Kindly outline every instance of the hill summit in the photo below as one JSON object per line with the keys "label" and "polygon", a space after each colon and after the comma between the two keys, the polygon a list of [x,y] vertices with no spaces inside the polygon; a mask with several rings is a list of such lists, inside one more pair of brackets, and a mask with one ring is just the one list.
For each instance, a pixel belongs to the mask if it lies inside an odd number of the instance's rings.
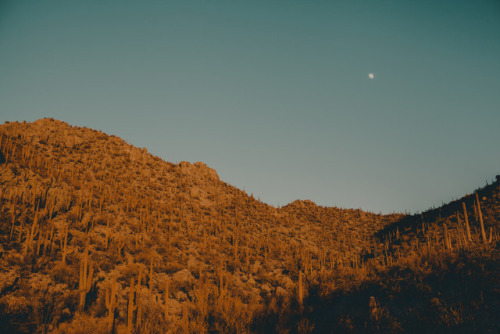
{"label": "hill summit", "polygon": [[382,215],[357,210],[318,206],[310,201],[295,201],[281,208],[272,207],[219,179],[217,172],[201,162],[169,163],[114,136],[51,119],[44,119],[31,123],[8,122],[0,127],[0,256],[0,332],[115,333],[292,332],[416,332],[424,330],[499,330],[498,323],[492,320],[499,314],[498,226],[500,219],[500,181],[438,209],[412,216],[400,214]]}

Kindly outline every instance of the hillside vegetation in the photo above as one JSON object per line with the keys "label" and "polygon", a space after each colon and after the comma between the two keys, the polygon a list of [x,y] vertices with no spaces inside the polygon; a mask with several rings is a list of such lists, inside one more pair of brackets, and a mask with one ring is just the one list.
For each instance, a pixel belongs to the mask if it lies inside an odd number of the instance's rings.
{"label": "hillside vegetation", "polygon": [[52,119],[44,119],[31,123],[6,123],[0,127],[0,333],[218,333],[303,333],[500,332],[500,265],[498,232],[500,221],[500,180],[445,206],[416,215],[382,215],[357,210],[318,206],[312,202],[298,200],[281,208],[272,207],[220,180],[216,172],[201,162],[172,164],[100,131],[77,127]]}

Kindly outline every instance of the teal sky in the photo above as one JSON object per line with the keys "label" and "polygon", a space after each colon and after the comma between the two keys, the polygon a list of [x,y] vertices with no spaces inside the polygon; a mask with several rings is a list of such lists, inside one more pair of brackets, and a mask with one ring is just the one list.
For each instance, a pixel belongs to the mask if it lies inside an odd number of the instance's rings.
{"label": "teal sky", "polygon": [[337,1],[240,1],[192,0],[174,1],[70,1],[3,1],[0,5],[0,121],[35,120],[44,117],[53,117],[75,125],[91,127],[116,135],[168,161],[202,161],[217,170],[221,179],[272,205],[284,205],[296,199],[310,199],[321,205],[358,208],[378,212],[407,211],[416,212],[461,196],[492,180],[500,171],[500,1],[425,0]]}

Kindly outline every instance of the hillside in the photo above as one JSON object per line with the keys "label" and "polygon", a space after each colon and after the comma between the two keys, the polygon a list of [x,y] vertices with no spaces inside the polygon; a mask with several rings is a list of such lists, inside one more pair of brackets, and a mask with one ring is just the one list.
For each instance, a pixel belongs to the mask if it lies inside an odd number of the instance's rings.
{"label": "hillside", "polygon": [[[412,332],[420,321],[437,330],[475,329],[479,332],[500,330],[493,317],[500,309],[498,231],[500,219],[500,180],[463,199],[416,216],[375,214],[356,210],[321,207],[309,201],[296,201],[281,208],[275,208],[220,180],[216,172],[201,162],[172,164],[100,131],[77,127],[53,119],[44,119],[31,123],[7,123],[0,126],[0,202],[0,332],[115,333],[292,332]],[[447,274],[463,284],[480,284],[476,289],[456,288],[470,293],[454,299],[444,290]],[[368,307],[370,296],[383,303],[374,309]],[[425,299],[414,305],[411,298],[413,293]],[[427,315],[429,305],[435,309],[436,318]],[[439,318],[440,314],[452,319],[447,322]]]}

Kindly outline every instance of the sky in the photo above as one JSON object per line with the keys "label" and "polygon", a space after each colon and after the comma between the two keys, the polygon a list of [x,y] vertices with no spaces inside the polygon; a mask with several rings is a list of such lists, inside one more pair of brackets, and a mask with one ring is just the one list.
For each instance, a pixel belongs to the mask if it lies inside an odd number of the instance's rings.
{"label": "sky", "polygon": [[0,0],[0,123],[52,117],[79,126],[88,126],[119,137],[170,162],[203,161],[218,172],[221,179],[272,205],[281,206],[298,199],[310,199],[319,205],[362,209],[374,212],[418,212],[460,197],[490,182],[500,171],[500,1],[424,0],[337,1],[255,0],[184,0],[14,1]]}

